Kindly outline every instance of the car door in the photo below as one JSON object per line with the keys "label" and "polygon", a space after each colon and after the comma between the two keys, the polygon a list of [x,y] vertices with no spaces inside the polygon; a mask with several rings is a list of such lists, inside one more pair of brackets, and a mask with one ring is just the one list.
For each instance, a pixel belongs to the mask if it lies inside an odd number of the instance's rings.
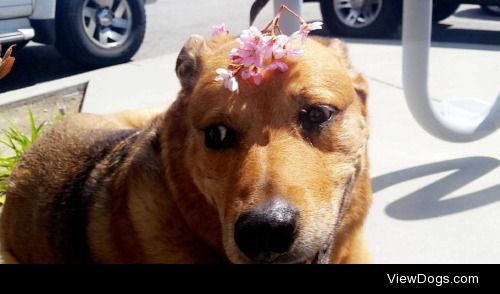
{"label": "car door", "polygon": [[24,17],[28,16],[32,14],[34,5],[33,6],[35,0],[0,0],[0,20],[5,19],[10,19]]}

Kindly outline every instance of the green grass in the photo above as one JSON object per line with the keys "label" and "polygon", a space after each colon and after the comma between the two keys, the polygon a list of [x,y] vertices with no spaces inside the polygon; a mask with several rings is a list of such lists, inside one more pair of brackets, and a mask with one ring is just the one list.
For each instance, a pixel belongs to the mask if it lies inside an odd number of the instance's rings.
{"label": "green grass", "polygon": [[[0,205],[4,204],[8,183],[8,179],[21,155],[38,139],[46,126],[46,122],[36,125],[32,110],[29,110],[28,115],[31,134],[29,135],[25,134],[22,130],[6,117],[2,118],[8,123],[9,127],[5,129],[0,129],[0,144],[4,145],[11,151],[9,155],[0,155]],[[61,118],[56,117],[56,121]]]}

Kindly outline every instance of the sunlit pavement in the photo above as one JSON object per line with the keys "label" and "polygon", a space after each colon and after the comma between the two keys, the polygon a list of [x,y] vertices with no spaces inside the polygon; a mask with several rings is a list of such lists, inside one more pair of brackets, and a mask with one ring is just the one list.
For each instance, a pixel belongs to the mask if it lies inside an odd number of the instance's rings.
{"label": "sunlit pavement", "polygon": [[[401,46],[350,44],[354,64],[370,79],[371,94],[368,100],[371,126],[370,153],[374,200],[365,230],[369,246],[377,263],[496,263],[500,262],[500,153],[500,131],[482,140],[472,143],[460,144],[444,142],[429,135],[418,126],[406,106],[401,85]],[[500,93],[500,48],[489,47],[481,49],[458,49],[446,48],[446,44],[438,44],[442,46],[431,51],[430,90],[432,98],[439,100],[444,97],[475,97],[492,102]]]}

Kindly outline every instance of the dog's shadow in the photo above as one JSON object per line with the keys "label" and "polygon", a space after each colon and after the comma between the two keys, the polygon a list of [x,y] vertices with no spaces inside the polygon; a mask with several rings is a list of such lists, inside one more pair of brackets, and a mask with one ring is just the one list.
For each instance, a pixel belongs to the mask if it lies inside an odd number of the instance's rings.
{"label": "dog's shadow", "polygon": [[495,169],[500,165],[500,160],[490,157],[466,157],[438,162],[404,169],[378,176],[372,179],[373,192],[375,193],[391,186],[407,181],[425,176],[443,172],[457,170],[455,172],[424,187],[423,187],[400,198],[387,205],[385,212],[391,217],[403,220],[417,220],[438,217],[461,212],[487,205],[500,200],[500,184],[496,185],[474,192],[443,200],[444,197]]}

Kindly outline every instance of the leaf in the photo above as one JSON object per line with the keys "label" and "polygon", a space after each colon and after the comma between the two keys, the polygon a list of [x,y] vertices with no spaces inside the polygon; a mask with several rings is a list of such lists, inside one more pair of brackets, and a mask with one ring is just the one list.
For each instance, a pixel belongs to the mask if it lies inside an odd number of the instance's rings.
{"label": "leaf", "polygon": [[4,200],[5,202],[5,197],[8,186],[8,180],[18,161],[23,153],[40,137],[46,126],[46,122],[37,125],[31,108],[28,113],[29,124],[31,131],[31,136],[26,134],[12,121],[6,117],[0,114],[1,117],[8,123],[8,127],[0,130],[0,143],[6,146],[13,154],[10,156],[0,155],[0,206]]}
{"label": "leaf", "polygon": [[15,58],[13,57],[9,57],[6,59],[4,59],[0,65],[0,80],[4,78],[11,70],[14,64],[15,60]]}
{"label": "leaf", "polygon": [[37,129],[33,114],[31,109],[29,109],[29,113],[28,111],[29,116],[31,132],[31,142],[33,142],[37,139],[38,135]]}
{"label": "leaf", "polygon": [[13,45],[11,46],[7,49],[5,54],[4,55],[4,59],[8,59],[11,55],[13,50],[13,47],[16,45]]}
{"label": "leaf", "polygon": [[[4,78],[11,70],[15,61],[15,58],[11,56],[13,49],[15,45],[11,45],[7,50],[2,59],[0,56],[0,80]],[[1,45],[0,47],[0,53],[1,51]]]}

